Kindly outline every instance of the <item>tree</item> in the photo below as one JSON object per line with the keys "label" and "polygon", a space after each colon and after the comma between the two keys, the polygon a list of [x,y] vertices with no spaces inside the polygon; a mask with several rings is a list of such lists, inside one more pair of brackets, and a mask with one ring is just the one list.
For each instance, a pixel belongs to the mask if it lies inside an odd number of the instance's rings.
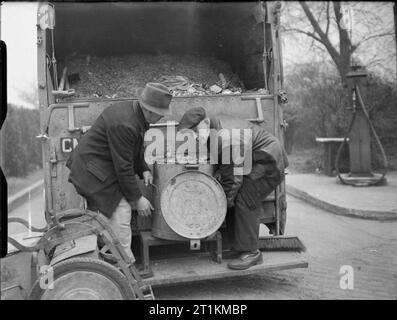
{"label": "tree", "polygon": [[18,97],[23,101],[29,106],[38,108],[38,97],[37,86],[34,82],[30,82],[28,90],[22,90],[18,88],[14,88],[18,93]]}
{"label": "tree", "polygon": [[3,125],[2,131],[4,132],[4,165],[3,169],[6,175],[9,176],[22,177],[27,175],[33,170],[42,166],[41,149],[40,141],[35,137],[39,131],[39,111],[36,109],[27,109],[8,104],[8,111],[6,120]]}
{"label": "tree", "polygon": [[[295,3],[285,3],[282,13],[284,17],[282,25],[282,29],[286,34],[299,35],[303,35],[307,39],[311,39],[311,46],[327,54],[331,59],[339,73],[343,84],[345,82],[347,72],[348,74],[352,55],[356,53],[357,57],[366,55],[367,65],[380,63],[382,59],[386,61],[391,55],[395,56],[394,45],[393,48],[387,43],[391,39],[395,38],[395,32],[391,22],[388,27],[382,22],[382,16],[385,6],[391,6],[387,3],[379,3],[375,6],[369,7],[365,4],[359,2],[350,4],[354,12],[354,33],[349,32],[344,24],[344,20],[342,12],[343,4],[337,1],[329,2],[310,2],[300,1],[299,4]],[[368,47],[375,48],[374,52],[365,52]],[[382,50],[383,58],[379,57]],[[361,48],[365,50],[360,51]]]}
{"label": "tree", "polygon": [[[342,93],[343,89],[340,83],[340,78],[336,70],[327,70],[315,63],[296,64],[290,73],[286,75],[285,87],[289,96],[289,102],[284,111],[284,116],[289,124],[286,134],[286,145],[287,151],[291,152],[292,147],[304,148],[316,146],[315,137],[344,137],[349,123],[351,111],[343,107]],[[397,169],[397,133],[395,126],[397,119],[397,110],[395,101],[397,101],[397,89],[394,83],[378,76],[370,72],[363,91],[363,98],[368,109],[371,120],[379,136],[388,156],[390,169]],[[378,145],[372,140],[372,151],[373,169],[383,165]],[[348,155],[342,155],[341,164],[348,169]]]}
{"label": "tree", "polygon": [[[393,12],[394,10],[394,33],[396,37],[397,35],[397,5],[394,1]],[[397,50],[397,40],[396,42],[396,52]],[[397,65],[396,63],[396,67],[397,69]],[[395,38],[394,40],[396,40]],[[397,58],[397,55],[396,56]]]}
{"label": "tree", "polygon": [[[291,73],[286,76],[286,88],[289,94],[290,101],[285,111],[285,118],[289,124],[287,132],[291,128],[293,132],[290,138],[297,140],[301,146],[309,146],[314,144],[315,137],[334,136],[342,136],[347,125],[346,109],[342,107],[342,89],[338,75],[335,71],[329,70],[322,70],[318,64],[310,63],[296,65]],[[293,139],[290,143],[294,143]]]}

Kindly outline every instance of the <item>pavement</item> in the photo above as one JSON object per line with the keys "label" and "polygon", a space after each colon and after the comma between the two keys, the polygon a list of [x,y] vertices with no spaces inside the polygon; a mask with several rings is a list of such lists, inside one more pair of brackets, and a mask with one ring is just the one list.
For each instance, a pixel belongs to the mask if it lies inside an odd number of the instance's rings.
{"label": "pavement", "polygon": [[340,215],[358,218],[384,221],[389,220],[397,220],[397,171],[393,171],[386,174],[387,185],[364,187],[356,187],[342,184],[337,177],[330,177],[320,173],[308,174],[288,174],[286,178],[286,189],[287,193],[306,202],[329,212]]}

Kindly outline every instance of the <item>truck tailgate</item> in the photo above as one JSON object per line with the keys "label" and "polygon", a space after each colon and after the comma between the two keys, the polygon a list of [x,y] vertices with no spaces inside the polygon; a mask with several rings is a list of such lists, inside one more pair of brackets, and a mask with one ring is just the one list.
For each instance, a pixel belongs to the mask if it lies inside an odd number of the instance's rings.
{"label": "truck tailgate", "polygon": [[250,268],[246,270],[234,270],[228,269],[227,264],[230,260],[225,260],[220,264],[211,260],[209,256],[198,256],[159,260],[153,260],[151,265],[154,276],[143,281],[153,286],[160,286],[185,283],[213,279],[217,279],[229,277],[234,277],[250,275],[270,271],[275,271],[298,268],[304,268],[308,267],[308,263],[304,259],[303,255],[295,252],[263,252],[264,263]]}

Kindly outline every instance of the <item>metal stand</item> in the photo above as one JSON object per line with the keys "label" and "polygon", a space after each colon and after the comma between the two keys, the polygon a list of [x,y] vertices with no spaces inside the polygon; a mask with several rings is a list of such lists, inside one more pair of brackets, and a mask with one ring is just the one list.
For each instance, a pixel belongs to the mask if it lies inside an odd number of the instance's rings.
{"label": "metal stand", "polygon": [[[335,163],[336,170],[339,178],[343,183],[356,186],[368,186],[386,182],[385,176],[387,169],[387,160],[385,152],[378,136],[370,120],[368,112],[361,97],[360,90],[361,83],[368,74],[358,66],[354,66],[353,71],[349,72],[346,76],[349,85],[352,91],[352,98],[351,102],[353,113],[353,117],[348,131],[349,137],[350,167],[350,174],[341,175],[338,168],[338,162],[343,145],[347,142],[347,136],[343,143],[339,148]],[[383,174],[374,174],[371,169],[371,130],[378,145],[384,161]]]}
{"label": "metal stand", "polygon": [[[153,237],[150,231],[143,231],[139,233],[141,241],[141,252],[143,271],[142,269],[141,274],[146,275],[152,275],[152,272],[150,264],[150,247],[170,245],[182,242],[180,241],[167,240]],[[200,241],[206,243],[216,242],[216,252],[211,252],[211,256],[218,264],[222,263],[222,236],[218,230],[214,235]]]}

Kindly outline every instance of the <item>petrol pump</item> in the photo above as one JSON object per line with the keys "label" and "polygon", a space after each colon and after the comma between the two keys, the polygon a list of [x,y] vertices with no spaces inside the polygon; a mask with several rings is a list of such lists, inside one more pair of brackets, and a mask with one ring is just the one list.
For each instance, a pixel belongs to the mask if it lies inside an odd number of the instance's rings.
{"label": "petrol pump", "polygon": [[[361,94],[361,87],[367,76],[367,72],[359,65],[354,65],[346,76],[349,89],[351,96],[351,101],[352,119],[346,136],[343,142],[339,147],[335,162],[335,166],[338,177],[342,183],[355,186],[367,186],[387,183],[385,177],[387,169],[387,158],[383,147],[372,123],[370,119],[368,111],[363,101]],[[383,158],[383,167],[380,173],[373,173],[371,166],[371,132]],[[347,141],[349,142],[350,172],[346,174],[340,174],[338,166],[341,152]]]}

